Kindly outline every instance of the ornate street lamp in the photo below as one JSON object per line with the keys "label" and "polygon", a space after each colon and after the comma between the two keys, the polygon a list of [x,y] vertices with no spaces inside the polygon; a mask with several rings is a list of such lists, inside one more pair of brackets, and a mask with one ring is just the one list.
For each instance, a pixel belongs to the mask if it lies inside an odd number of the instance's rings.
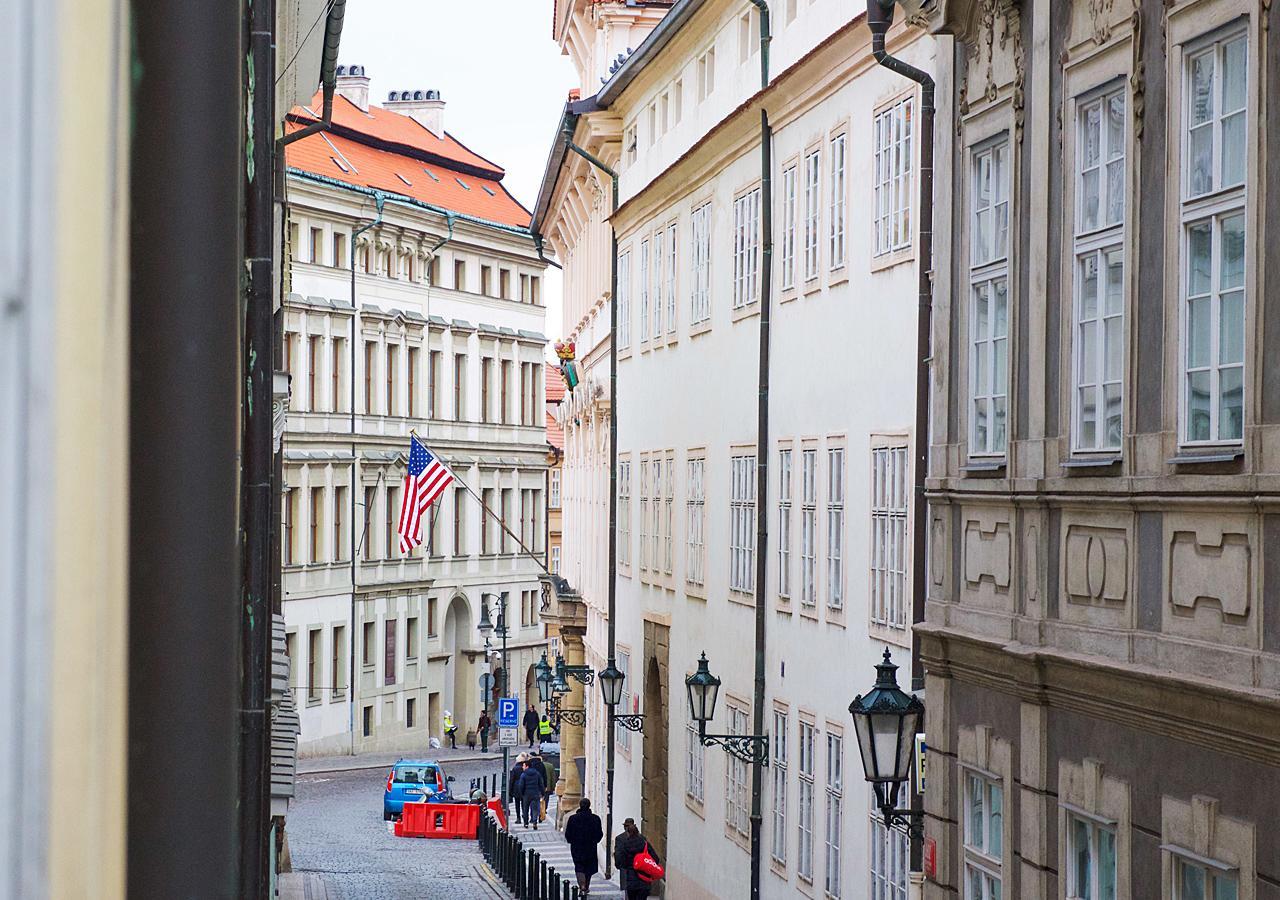
{"label": "ornate street lamp", "polygon": [[853,717],[866,780],[872,784],[878,808],[882,811],[886,828],[892,828],[895,821],[902,821],[911,837],[921,837],[923,828],[923,817],[920,811],[897,808],[899,790],[909,780],[915,737],[923,725],[924,705],[916,695],[908,695],[899,688],[896,677],[897,666],[891,661],[890,652],[886,648],[883,660],[876,668],[878,675],[875,685],[869,693],[857,696],[848,708]]}
{"label": "ornate street lamp", "polygon": [[540,661],[534,668],[537,673],[535,678],[540,700],[544,705],[549,704],[553,698],[552,686],[553,680],[552,670],[548,662],[545,650]]}
{"label": "ornate street lamp", "polygon": [[597,676],[600,683],[603,699],[612,721],[633,732],[639,732],[643,730],[644,714],[618,714],[616,710],[622,699],[625,675],[611,662],[607,667],[599,672]]}
{"label": "ornate street lamp", "polygon": [[595,672],[587,665],[568,666],[562,654],[557,654],[556,673],[562,680],[571,677],[585,685],[593,684],[595,677]]}
{"label": "ornate street lamp", "polygon": [[721,680],[710,672],[705,651],[700,658],[696,672],[685,679],[691,717],[697,722],[700,742],[705,746],[720,745],[733,756],[755,765],[768,766],[769,735],[706,734],[706,723],[713,719]]}

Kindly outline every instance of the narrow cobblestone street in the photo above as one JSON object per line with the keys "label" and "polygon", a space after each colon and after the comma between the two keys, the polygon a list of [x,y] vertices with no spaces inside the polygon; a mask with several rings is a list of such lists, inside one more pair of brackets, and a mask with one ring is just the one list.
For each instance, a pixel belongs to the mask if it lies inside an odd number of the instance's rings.
{"label": "narrow cobblestone street", "polygon": [[[381,815],[385,768],[299,775],[296,800],[287,822],[294,877],[284,880],[300,887],[295,896],[349,900],[380,900],[384,898],[449,898],[459,900],[492,900],[511,896],[484,868],[476,841],[418,840],[395,837]],[[453,786],[456,796],[465,797],[471,779],[500,771],[500,757],[495,761],[457,763],[446,769],[456,779]],[[305,877],[309,894],[299,891]],[[322,884],[326,892],[316,893]]]}

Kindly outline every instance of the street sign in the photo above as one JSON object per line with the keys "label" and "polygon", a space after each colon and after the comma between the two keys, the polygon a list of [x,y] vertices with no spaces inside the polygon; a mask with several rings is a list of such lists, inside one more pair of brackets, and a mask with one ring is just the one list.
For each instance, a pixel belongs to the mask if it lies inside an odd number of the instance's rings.
{"label": "street sign", "polygon": [[509,728],[514,730],[519,724],[519,703],[518,698],[507,697],[498,699],[498,726],[503,729]]}
{"label": "street sign", "polygon": [[917,733],[915,739],[916,789],[918,793],[923,793],[925,785],[926,771],[926,755],[927,751],[926,736],[922,733]]}
{"label": "street sign", "polygon": [[511,727],[499,727],[499,746],[505,748],[518,746],[518,741],[517,728],[513,726]]}
{"label": "street sign", "polygon": [[494,677],[491,673],[485,672],[479,676],[479,683],[482,694],[482,705],[487,707],[491,701],[492,691],[494,683]]}

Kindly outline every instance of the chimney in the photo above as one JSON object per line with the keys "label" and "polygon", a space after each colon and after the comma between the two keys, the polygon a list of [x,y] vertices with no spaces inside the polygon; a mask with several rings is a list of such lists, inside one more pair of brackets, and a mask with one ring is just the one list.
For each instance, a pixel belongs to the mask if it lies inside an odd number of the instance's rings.
{"label": "chimney", "polygon": [[439,138],[444,137],[443,112],[445,104],[438,90],[390,91],[383,108],[410,116]]}
{"label": "chimney", "polygon": [[367,112],[369,105],[369,93],[370,79],[366,75],[364,65],[337,65],[336,76],[336,89],[338,94],[344,97],[360,109]]}

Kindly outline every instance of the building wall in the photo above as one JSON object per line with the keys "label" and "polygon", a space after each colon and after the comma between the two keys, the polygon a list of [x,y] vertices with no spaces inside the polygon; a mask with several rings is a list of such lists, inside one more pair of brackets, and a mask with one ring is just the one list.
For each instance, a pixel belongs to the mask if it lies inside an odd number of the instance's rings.
{"label": "building wall", "polygon": [[[371,220],[359,194],[293,177],[290,181],[290,293],[286,306],[286,363],[292,375],[292,397],[285,438],[285,613],[297,680],[314,671],[321,690],[309,701],[305,681],[298,680],[302,754],[424,748],[429,737],[442,737],[442,714],[451,712],[463,740],[480,715],[479,675],[501,665],[486,657],[477,627],[485,595],[509,592],[510,642],[529,647],[512,657],[512,686],[519,687],[545,639],[537,613],[538,562],[517,552],[517,538],[540,559],[546,549],[546,477],[542,268],[527,233],[458,221],[451,240],[430,251],[448,233],[439,215],[388,202],[382,222],[361,234],[355,251],[357,312],[351,307],[351,232]],[[433,506],[433,518],[424,527],[424,545],[404,557],[395,532],[406,450],[411,430],[444,459],[458,479]],[[308,630],[318,626],[323,632],[320,665],[311,668]],[[515,536],[507,537],[461,482],[485,498]],[[343,628],[337,660],[347,680],[334,680],[333,628]],[[369,658],[364,658],[366,622],[373,627]]]}
{"label": "building wall", "polygon": [[[937,260],[929,607],[921,630],[929,684],[928,834],[938,843],[938,871],[925,896],[950,897],[974,864],[983,864],[1002,880],[1006,896],[1063,897],[1077,847],[1063,826],[1071,815],[1092,821],[1116,836],[1118,897],[1177,896],[1177,860],[1213,859],[1243,898],[1274,895],[1276,852],[1260,828],[1275,800],[1257,785],[1274,783],[1278,744],[1270,720],[1278,689],[1268,561],[1274,551],[1274,385],[1267,366],[1275,308],[1264,287],[1272,266],[1264,247],[1276,216],[1266,132],[1275,93],[1275,37],[1266,5],[1215,0],[1170,3],[943,4],[931,24],[956,36],[941,38],[938,192],[941,241]],[[1213,304],[1240,297],[1239,318],[1228,313],[1212,344],[1226,364],[1241,359],[1238,419],[1230,390],[1209,401],[1226,427],[1200,440],[1184,363],[1195,348],[1193,241],[1205,222],[1220,229],[1210,252]],[[974,427],[976,284],[1007,276],[1007,354],[998,358],[1008,386],[1005,446],[987,447]],[[1216,84],[1241,60],[1239,90],[1211,97],[1218,113],[1244,109],[1219,149],[1240,146],[1240,167],[1202,191],[1191,173],[1192,60],[1219,43]],[[1113,268],[1115,440],[1087,442],[1089,364],[1086,261],[1101,250]],[[1006,257],[975,267],[978,159],[995,143],[1008,146],[1009,245]],[[983,772],[1006,788],[1009,840],[996,860],[965,848],[963,772]],[[1114,130],[1098,139],[1115,165],[1112,222],[1089,219],[1089,110],[1103,96],[1115,103]]]}

